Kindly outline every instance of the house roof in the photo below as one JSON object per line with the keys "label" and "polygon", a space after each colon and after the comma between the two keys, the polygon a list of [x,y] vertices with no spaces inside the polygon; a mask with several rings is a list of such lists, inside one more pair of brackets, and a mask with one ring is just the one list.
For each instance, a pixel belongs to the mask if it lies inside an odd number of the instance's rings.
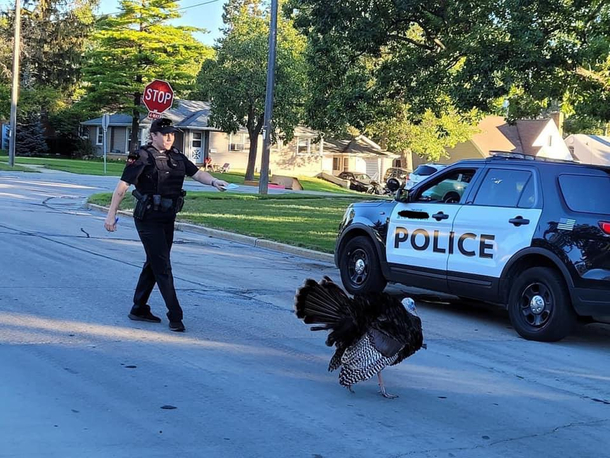
{"label": "house roof", "polygon": [[564,140],[574,158],[579,161],[586,163],[609,165],[610,163],[610,137],[604,136],[581,134],[574,134],[569,136]]}
{"label": "house roof", "polygon": [[384,150],[374,142],[363,135],[359,135],[350,139],[341,140],[333,139],[324,139],[324,149],[325,153],[344,154],[367,156],[378,156],[395,158],[400,156]]}
{"label": "house roof", "polygon": [[525,120],[519,120],[514,124],[508,124],[502,116],[486,116],[478,125],[480,132],[474,135],[471,140],[474,145],[480,152],[483,157],[487,157],[494,151],[501,151],[518,153],[536,156],[543,147],[539,144],[535,144],[537,140],[550,123],[554,123],[553,119]]}
{"label": "house roof", "polygon": [[[210,110],[210,106],[208,102],[195,101],[189,100],[177,100],[174,107],[164,112],[162,116],[171,119],[175,126],[180,128],[202,130],[219,130],[208,125]],[[132,124],[132,116],[124,114],[110,114],[110,126],[121,127],[130,127]],[[81,122],[81,124],[87,126],[102,126],[102,118],[100,117]],[[140,116],[140,124],[144,127],[149,125],[153,121],[144,115]]]}

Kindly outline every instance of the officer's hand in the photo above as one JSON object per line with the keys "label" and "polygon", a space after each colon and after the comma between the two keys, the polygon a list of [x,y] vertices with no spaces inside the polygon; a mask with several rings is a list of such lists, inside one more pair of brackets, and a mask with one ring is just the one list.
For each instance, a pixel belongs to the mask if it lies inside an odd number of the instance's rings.
{"label": "officer's hand", "polygon": [[105,220],[104,222],[104,226],[107,231],[112,232],[116,231],[116,227],[118,220],[118,218],[113,215],[109,214]]}
{"label": "officer's hand", "polygon": [[215,188],[221,191],[226,191],[227,185],[228,187],[228,182],[227,182],[223,180],[217,180],[219,179],[215,180],[214,185]]}

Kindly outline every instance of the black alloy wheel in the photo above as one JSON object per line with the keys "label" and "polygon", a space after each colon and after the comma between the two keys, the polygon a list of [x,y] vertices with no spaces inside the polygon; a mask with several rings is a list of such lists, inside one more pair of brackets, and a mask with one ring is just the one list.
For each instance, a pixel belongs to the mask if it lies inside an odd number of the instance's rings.
{"label": "black alloy wheel", "polygon": [[560,273],[553,269],[546,267],[534,267],[526,270],[515,279],[509,298],[508,311],[511,322],[516,331],[524,338],[532,340],[551,342],[560,340],[570,334],[576,321],[576,314],[572,306],[568,289]]}
{"label": "black alloy wheel", "polygon": [[381,272],[379,261],[371,241],[367,236],[358,236],[347,242],[346,246],[343,248],[340,260],[340,269],[342,282],[347,291],[352,294],[357,294],[383,291],[387,283]]}

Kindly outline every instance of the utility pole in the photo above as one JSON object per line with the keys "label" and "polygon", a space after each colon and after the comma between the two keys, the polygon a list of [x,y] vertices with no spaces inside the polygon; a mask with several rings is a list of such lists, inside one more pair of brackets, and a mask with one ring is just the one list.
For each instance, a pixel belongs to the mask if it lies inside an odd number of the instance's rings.
{"label": "utility pole", "polygon": [[17,108],[19,89],[19,73],[20,45],[21,11],[20,0],[15,0],[14,40],[13,70],[11,106],[10,119],[10,132],[9,155],[9,166],[14,168],[16,146],[17,118]]}
{"label": "utility pole", "polygon": [[278,0],[272,0],[271,5],[271,11],[269,41],[268,64],[266,87],[266,93],[263,134],[263,149],[261,161],[261,168],[259,184],[259,193],[264,195],[268,194],[269,171],[270,157],[270,150],[273,130],[272,125],[272,114],[274,94],[275,69],[276,53]]}

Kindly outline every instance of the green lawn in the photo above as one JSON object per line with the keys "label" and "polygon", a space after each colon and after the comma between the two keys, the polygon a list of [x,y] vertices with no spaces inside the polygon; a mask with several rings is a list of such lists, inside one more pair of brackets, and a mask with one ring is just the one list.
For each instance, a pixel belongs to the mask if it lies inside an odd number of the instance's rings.
{"label": "green lawn", "polygon": [[[55,158],[33,157],[23,157],[19,156],[15,158],[15,164],[34,165],[40,165],[46,168],[56,170],[79,174],[98,175],[104,175],[104,167],[103,160],[96,159],[92,160],[60,159]],[[120,176],[124,167],[124,162],[116,161],[107,161],[107,175],[112,176]],[[0,157],[0,164],[8,161],[8,157]]]}
{"label": "green lawn", "polygon": [[[178,220],[266,239],[329,253],[333,253],[338,227],[347,206],[359,198],[352,196],[325,197],[302,195],[263,196],[227,193],[223,194],[214,194],[203,192],[189,192],[183,210],[178,216]],[[92,196],[89,201],[99,205],[109,206],[111,194],[105,193]],[[133,209],[133,198],[126,198],[123,202],[121,209]]]}
{"label": "green lawn", "polygon": [[1,161],[1,158],[0,161],[0,171],[8,171],[29,172],[38,172],[38,171],[17,165],[13,166],[15,167],[11,167],[6,163]]}

